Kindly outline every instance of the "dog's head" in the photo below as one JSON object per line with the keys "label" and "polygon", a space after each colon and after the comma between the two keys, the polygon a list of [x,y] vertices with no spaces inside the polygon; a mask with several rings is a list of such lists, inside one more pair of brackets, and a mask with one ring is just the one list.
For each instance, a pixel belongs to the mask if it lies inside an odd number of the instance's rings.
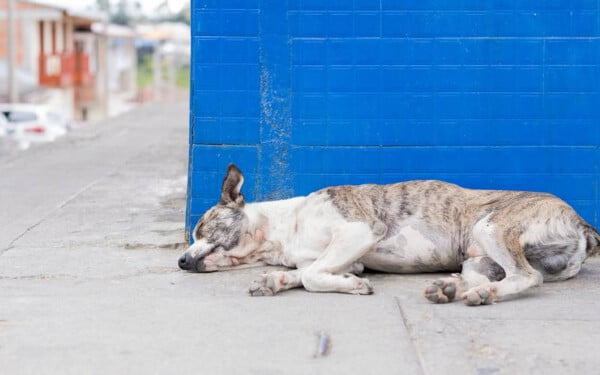
{"label": "dog's head", "polygon": [[260,236],[249,233],[249,219],[244,211],[245,203],[241,190],[244,180],[243,174],[235,165],[230,164],[222,185],[221,197],[219,203],[208,210],[195,226],[192,234],[194,242],[184,253],[180,258],[178,264],[181,269],[196,272],[209,272],[233,268],[242,264],[247,264],[255,261],[250,255],[257,247],[261,240]]}

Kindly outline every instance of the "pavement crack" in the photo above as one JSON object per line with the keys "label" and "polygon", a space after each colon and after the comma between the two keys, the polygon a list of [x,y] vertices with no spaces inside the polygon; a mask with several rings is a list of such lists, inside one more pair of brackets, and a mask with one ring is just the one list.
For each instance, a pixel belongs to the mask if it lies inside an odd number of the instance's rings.
{"label": "pavement crack", "polygon": [[168,274],[180,272],[179,268],[173,267],[148,267],[148,268],[134,272],[134,273],[122,275],[118,275],[113,278],[113,280],[124,280],[133,278],[140,277],[153,274],[153,275],[160,274]]}
{"label": "pavement crack", "polygon": [[127,242],[123,247],[128,250],[143,249],[160,249],[175,250],[179,250],[187,248],[190,245],[186,242],[177,242],[161,244],[156,244],[136,242]]}
{"label": "pavement crack", "polygon": [[53,280],[62,279],[62,280],[66,279],[71,280],[79,278],[75,275],[63,274],[50,274],[52,275],[45,274],[37,274],[35,275],[13,276],[0,276],[0,280]]}
{"label": "pavement crack", "polygon": [[64,207],[93,186],[105,178],[107,177],[104,175],[97,179],[86,185],[81,189],[76,192],[68,198],[59,204],[58,206],[51,210],[39,220],[25,229],[25,230],[12,240],[6,248],[0,250],[0,257],[7,251],[14,247],[15,243],[50,217],[56,212]]}
{"label": "pavement crack", "polygon": [[425,362],[420,345],[418,337],[414,329],[413,325],[409,322],[400,300],[398,297],[394,297],[400,313],[404,326],[408,333],[410,338],[411,343],[418,361],[420,372],[423,375],[428,375],[428,372],[426,371]]}

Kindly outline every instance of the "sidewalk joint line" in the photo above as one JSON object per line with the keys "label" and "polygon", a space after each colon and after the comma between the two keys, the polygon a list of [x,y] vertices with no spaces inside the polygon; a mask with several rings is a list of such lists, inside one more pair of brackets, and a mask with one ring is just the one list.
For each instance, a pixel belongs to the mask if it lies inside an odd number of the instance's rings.
{"label": "sidewalk joint line", "polygon": [[394,297],[400,313],[404,326],[408,333],[410,338],[411,343],[417,358],[418,366],[419,364],[420,373],[424,375],[429,375],[425,368],[425,363],[420,347],[418,338],[415,332],[411,323],[409,323],[408,319],[401,304],[399,297]]}
{"label": "sidewalk joint line", "polygon": [[[23,237],[28,233],[50,217],[56,212],[64,207],[69,203],[75,199],[94,185],[105,178],[111,174],[108,174],[100,177],[88,184],[61,203],[58,206],[51,210],[39,220],[27,228],[10,242],[8,246],[0,251],[0,257],[7,251],[14,247],[16,242]],[[114,171],[110,172],[114,174]]]}

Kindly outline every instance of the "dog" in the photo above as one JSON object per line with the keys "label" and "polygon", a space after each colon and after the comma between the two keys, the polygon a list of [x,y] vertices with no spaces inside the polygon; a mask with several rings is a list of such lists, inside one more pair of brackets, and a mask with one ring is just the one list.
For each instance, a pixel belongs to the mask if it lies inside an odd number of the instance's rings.
{"label": "dog", "polygon": [[514,297],[544,281],[566,280],[576,275],[587,257],[600,252],[600,234],[561,199],[547,193],[465,189],[453,184],[432,180],[407,181],[388,185],[367,184],[324,188],[307,196],[275,201],[246,203],[241,191],[244,181],[243,173],[231,163],[222,184],[220,202],[206,212],[193,230],[193,243],[178,260],[180,269],[196,272],[210,272],[262,265],[286,266],[293,270],[269,272],[250,286],[249,293],[253,296],[269,296],[291,288],[303,287],[310,292],[335,292],[364,295],[373,293],[373,288],[368,279],[359,277],[364,269],[393,273],[456,272],[450,276],[438,279],[425,289],[424,296],[433,303],[446,303],[461,299],[468,306],[486,305]]}

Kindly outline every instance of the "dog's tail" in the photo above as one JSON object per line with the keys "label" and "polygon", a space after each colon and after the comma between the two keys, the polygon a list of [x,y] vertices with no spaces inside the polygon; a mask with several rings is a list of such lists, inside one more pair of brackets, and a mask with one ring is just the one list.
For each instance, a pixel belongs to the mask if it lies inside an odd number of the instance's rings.
{"label": "dog's tail", "polygon": [[583,222],[583,232],[585,236],[586,240],[586,252],[588,256],[600,255],[600,233],[592,226],[585,222]]}

